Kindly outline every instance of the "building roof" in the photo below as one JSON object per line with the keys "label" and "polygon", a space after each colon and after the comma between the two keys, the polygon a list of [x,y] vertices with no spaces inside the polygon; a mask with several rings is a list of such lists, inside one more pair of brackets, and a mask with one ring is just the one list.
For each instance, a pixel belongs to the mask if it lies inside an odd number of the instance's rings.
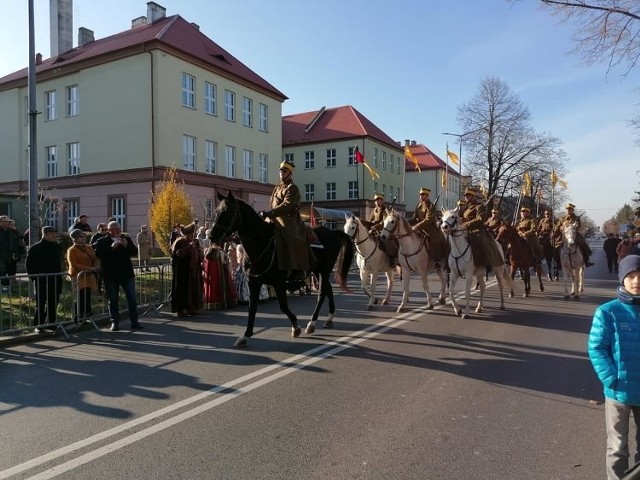
{"label": "building roof", "polygon": [[[418,161],[421,170],[427,170],[448,169],[449,173],[459,174],[459,172],[449,165],[431,150],[423,144],[412,143],[409,147],[410,151]],[[413,161],[408,159],[405,156],[405,171],[410,172],[415,170],[415,165]]]}
{"label": "building roof", "polygon": [[352,106],[329,108],[322,107],[320,110],[284,116],[282,120],[283,132],[283,147],[300,144],[307,144],[361,137],[369,137],[396,149],[401,150],[397,142],[390,137]]}
{"label": "building roof", "polygon": [[[80,68],[86,63],[100,62],[101,57],[106,56],[104,61],[108,61],[109,56],[118,53],[126,55],[129,49],[131,55],[138,54],[146,49],[161,48],[178,51],[195,63],[201,63],[219,73],[236,81],[243,80],[255,86],[281,101],[287,98],[284,94],[206,36],[194,25],[178,15],[162,18],[150,24],[144,24],[110,36],[90,42],[54,57],[42,61],[36,68],[36,76],[46,73],[56,74],[55,70],[62,67],[64,75],[75,67]],[[27,82],[28,67],[0,78],[0,90],[4,84]]]}

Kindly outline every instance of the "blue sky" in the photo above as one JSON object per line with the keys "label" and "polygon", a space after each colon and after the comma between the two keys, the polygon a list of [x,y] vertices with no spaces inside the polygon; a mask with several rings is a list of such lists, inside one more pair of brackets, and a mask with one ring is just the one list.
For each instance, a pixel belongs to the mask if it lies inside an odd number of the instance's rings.
{"label": "blue sky", "polygon": [[[159,0],[169,15],[177,14],[200,25],[201,31],[290,97],[283,106],[284,115],[351,104],[396,140],[412,139],[424,144],[443,157],[447,141],[453,145],[455,138],[443,136],[442,132],[462,133],[456,123],[457,107],[473,98],[481,81],[489,76],[499,78],[518,94],[531,113],[533,128],[560,138],[568,155],[568,198],[600,225],[634,197],[640,186],[639,149],[627,122],[640,107],[640,94],[632,92],[640,74],[640,66],[624,81],[617,70],[606,76],[606,64],[582,66],[578,57],[570,54],[573,28],[538,7],[538,0],[447,0],[397,0],[390,2],[363,0],[237,0],[233,2],[208,0]],[[92,29],[98,39],[129,28],[132,18],[147,14],[145,0],[74,0],[74,46],[79,26]],[[11,1],[2,6],[7,20],[0,32],[0,44],[4,46],[0,62],[0,77],[28,65],[27,1]],[[49,57],[49,0],[35,0],[36,50]]]}

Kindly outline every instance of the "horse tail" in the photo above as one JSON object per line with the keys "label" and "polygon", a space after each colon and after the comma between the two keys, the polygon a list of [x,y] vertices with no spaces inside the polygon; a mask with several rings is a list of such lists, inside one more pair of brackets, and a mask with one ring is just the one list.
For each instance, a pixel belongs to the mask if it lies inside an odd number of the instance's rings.
{"label": "horse tail", "polygon": [[354,245],[352,239],[344,231],[336,229],[334,232],[339,238],[341,246],[336,263],[337,266],[336,271],[336,281],[344,293],[351,293],[351,291],[348,287],[347,282],[348,273],[349,273],[354,256]]}

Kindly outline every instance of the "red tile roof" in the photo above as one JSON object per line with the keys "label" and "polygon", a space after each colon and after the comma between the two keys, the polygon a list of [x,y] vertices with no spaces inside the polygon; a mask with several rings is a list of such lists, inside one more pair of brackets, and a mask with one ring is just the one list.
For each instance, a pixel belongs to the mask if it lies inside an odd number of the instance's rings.
{"label": "red tile roof", "polygon": [[382,143],[400,150],[403,150],[394,140],[353,107],[351,105],[325,109],[309,129],[305,131],[307,127],[322,110],[308,112],[284,116],[282,120],[283,132],[283,146],[324,142],[331,140],[337,140],[368,136]]}
{"label": "red tile roof", "polygon": [[[192,61],[202,62],[236,81],[243,80],[266,91],[266,93],[282,101],[286,99],[285,95],[214,42],[179,15],[169,16],[150,24],[144,25],[124,31],[108,37],[91,42],[55,57],[44,60],[41,64],[36,66],[36,74],[51,72],[56,68],[82,66],[82,62],[90,61],[94,62],[104,55],[131,51],[131,55],[140,53],[145,46],[151,49],[161,47],[178,50],[187,57],[192,57]],[[0,78],[0,88],[6,83],[26,80],[29,68],[25,68]]]}
{"label": "red tile roof", "polygon": [[[423,144],[416,144],[418,143],[408,146],[414,156],[418,161],[421,170],[426,170],[443,169],[448,168],[448,171],[452,173],[459,173],[451,166],[450,166],[431,150]],[[412,160],[408,160],[405,156],[405,171],[410,172],[415,170],[415,165]]]}

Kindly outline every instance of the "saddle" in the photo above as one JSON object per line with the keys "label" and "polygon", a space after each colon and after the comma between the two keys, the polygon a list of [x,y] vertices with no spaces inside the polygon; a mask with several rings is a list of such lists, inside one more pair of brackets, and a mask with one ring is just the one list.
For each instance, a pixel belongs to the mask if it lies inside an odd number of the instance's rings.
{"label": "saddle", "polygon": [[311,226],[305,225],[305,233],[307,245],[313,248],[324,249],[324,245],[320,241],[315,231]]}

